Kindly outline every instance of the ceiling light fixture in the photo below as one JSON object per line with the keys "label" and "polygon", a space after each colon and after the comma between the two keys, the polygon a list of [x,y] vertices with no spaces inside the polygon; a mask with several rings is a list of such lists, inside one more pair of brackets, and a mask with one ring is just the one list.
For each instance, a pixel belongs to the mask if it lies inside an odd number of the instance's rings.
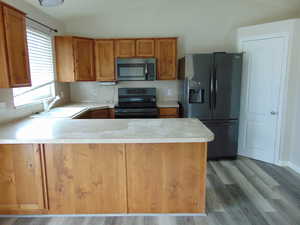
{"label": "ceiling light fixture", "polygon": [[39,0],[41,6],[48,7],[54,7],[60,5],[64,3],[64,0]]}

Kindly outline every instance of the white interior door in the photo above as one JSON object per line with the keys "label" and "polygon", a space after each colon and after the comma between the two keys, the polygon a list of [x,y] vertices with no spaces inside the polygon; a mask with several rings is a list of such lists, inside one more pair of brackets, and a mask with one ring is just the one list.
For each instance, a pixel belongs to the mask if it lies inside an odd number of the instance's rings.
{"label": "white interior door", "polygon": [[271,163],[275,163],[279,148],[277,139],[279,130],[279,123],[281,91],[284,86],[283,79],[286,73],[286,66],[287,60],[286,47],[287,39],[283,37],[272,38],[242,41],[242,49],[245,53],[243,78],[242,85],[242,96],[239,141],[239,154],[241,155]]}

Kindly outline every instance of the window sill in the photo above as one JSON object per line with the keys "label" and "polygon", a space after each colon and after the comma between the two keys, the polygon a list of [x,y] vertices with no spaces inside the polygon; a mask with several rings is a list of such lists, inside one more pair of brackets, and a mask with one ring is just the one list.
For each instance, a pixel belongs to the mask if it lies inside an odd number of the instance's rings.
{"label": "window sill", "polygon": [[43,105],[43,101],[50,101],[54,99],[54,97],[47,97],[49,98],[39,99],[41,100],[32,101],[32,102],[21,105],[15,106],[14,107],[16,110],[21,109],[32,107],[40,105]]}

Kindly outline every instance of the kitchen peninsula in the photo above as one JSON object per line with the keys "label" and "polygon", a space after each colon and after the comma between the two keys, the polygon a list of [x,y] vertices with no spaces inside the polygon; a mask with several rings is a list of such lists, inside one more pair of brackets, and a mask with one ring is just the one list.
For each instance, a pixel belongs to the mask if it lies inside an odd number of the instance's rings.
{"label": "kitchen peninsula", "polygon": [[197,119],[141,119],[107,120],[49,119],[33,118],[7,123],[0,125],[0,214],[120,214],[149,213],[205,213],[205,198],[207,143],[214,139],[214,134]]}

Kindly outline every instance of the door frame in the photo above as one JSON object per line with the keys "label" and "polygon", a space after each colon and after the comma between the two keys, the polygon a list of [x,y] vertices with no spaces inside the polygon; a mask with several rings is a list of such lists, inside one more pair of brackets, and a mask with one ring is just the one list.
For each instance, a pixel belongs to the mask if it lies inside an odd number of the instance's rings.
{"label": "door frame", "polygon": [[[256,35],[244,37],[238,39],[238,49],[245,54],[247,53],[243,51],[243,44],[244,42],[261,40],[277,38],[284,38],[284,55],[281,78],[280,85],[281,83],[279,94],[279,102],[278,109],[279,113],[277,122],[276,127],[276,136],[275,134],[276,142],[275,140],[274,162],[272,162],[276,165],[281,165],[280,156],[283,151],[284,143],[284,138],[283,136],[286,125],[286,121],[285,116],[287,112],[286,101],[287,96],[288,92],[288,87],[289,67],[291,54],[290,47],[291,37],[290,33],[287,32],[277,33],[262,35]],[[238,154],[242,155],[240,151],[241,129],[240,126],[239,133],[239,137]],[[245,98],[243,90],[241,92],[241,101]],[[245,76],[243,69],[242,78],[242,83],[244,83]],[[240,105],[242,106],[242,101]],[[243,67],[244,69],[244,64]]]}

